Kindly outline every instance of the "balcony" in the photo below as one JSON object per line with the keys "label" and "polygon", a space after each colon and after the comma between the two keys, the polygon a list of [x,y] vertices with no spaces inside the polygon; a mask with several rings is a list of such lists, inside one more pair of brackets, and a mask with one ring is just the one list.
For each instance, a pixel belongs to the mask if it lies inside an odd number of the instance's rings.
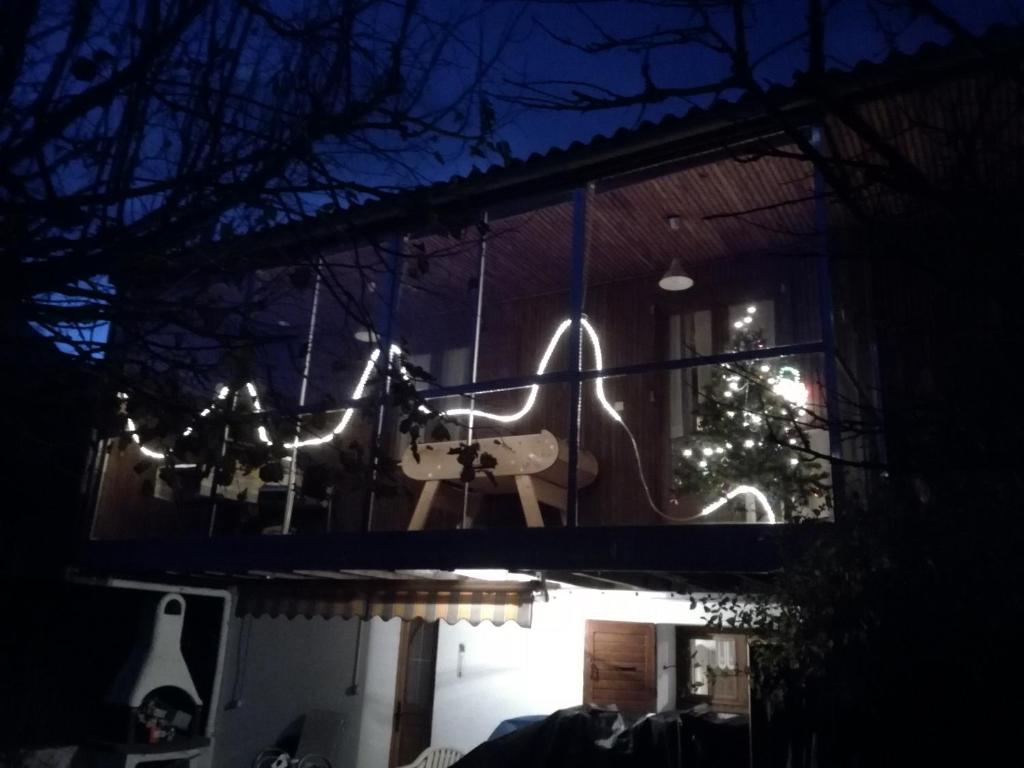
{"label": "balcony", "polygon": [[296,568],[338,567],[339,559],[361,568],[549,567],[612,568],[656,562],[692,570],[770,571],[779,530],[794,520],[831,518],[834,506],[833,458],[841,452],[828,263],[822,251],[810,168],[782,152],[736,162],[730,158],[619,175],[580,188],[506,201],[472,213],[467,225],[376,239],[321,258],[314,280],[286,282],[284,270],[259,278],[281,288],[264,313],[289,333],[255,352],[243,375],[225,370],[178,434],[160,434],[127,404],[125,433],[106,442],[93,475],[92,557],[158,557],[169,550],[167,566],[199,557],[195,567],[266,560]]}

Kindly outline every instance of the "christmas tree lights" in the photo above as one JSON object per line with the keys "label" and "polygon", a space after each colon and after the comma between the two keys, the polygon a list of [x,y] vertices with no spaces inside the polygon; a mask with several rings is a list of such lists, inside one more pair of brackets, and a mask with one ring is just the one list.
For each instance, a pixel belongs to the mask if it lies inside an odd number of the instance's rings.
{"label": "christmas tree lights", "polygon": [[[698,516],[706,516],[728,507],[730,502],[739,498],[745,518],[747,509],[768,523],[825,510],[829,502],[827,472],[802,449],[809,447],[808,391],[796,366],[770,361],[745,361],[716,366],[700,398],[695,432],[674,445],[672,492],[678,505],[680,497],[691,493],[711,502],[702,508]],[[755,327],[756,306],[750,305],[741,318],[733,323],[732,351],[747,351],[766,348],[761,331]],[[755,505],[750,509],[748,499]]]}

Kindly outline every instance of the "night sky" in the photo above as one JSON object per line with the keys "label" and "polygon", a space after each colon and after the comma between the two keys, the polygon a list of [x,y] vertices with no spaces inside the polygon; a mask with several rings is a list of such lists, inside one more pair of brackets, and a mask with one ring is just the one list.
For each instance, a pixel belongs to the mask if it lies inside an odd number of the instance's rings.
{"label": "night sky", "polygon": [[[561,3],[533,3],[521,21],[519,39],[509,47],[506,68],[508,80],[570,79],[597,83],[623,94],[641,87],[640,56],[621,52],[596,56],[573,51],[550,39],[546,28],[567,36],[593,38],[593,28],[580,12]],[[912,52],[928,41],[948,42],[950,35],[928,20],[910,20],[898,14],[873,15],[866,0],[839,0],[833,3],[826,22],[826,44],[831,66],[844,69],[861,60],[881,60],[888,54],[890,39],[901,51]],[[514,157],[519,157],[614,132],[617,128],[634,126],[645,120],[656,120],[666,114],[683,112],[694,103],[708,103],[706,98],[699,102],[674,101],[642,111],[637,108],[588,114],[506,111],[502,136],[510,143]],[[759,56],[805,29],[805,0],[754,0],[749,35],[752,56]],[[719,54],[691,47],[665,49],[651,59],[653,78],[658,85],[686,86],[719,78],[727,72],[727,64]],[[676,27],[686,23],[687,15],[642,4],[600,2],[583,4],[595,20],[610,31],[628,34],[655,27]],[[970,31],[978,34],[994,24],[1011,24],[1024,22],[1024,3],[1019,0],[938,0],[938,6]],[[803,40],[785,47],[765,60],[757,72],[765,83],[789,83],[794,72],[806,68],[806,49]],[[893,33],[889,40],[880,23]]]}

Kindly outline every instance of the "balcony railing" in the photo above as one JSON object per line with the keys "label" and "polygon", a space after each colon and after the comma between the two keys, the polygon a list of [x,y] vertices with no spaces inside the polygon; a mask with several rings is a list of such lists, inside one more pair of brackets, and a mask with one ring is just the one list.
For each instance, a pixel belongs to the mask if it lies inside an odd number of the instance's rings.
{"label": "balcony railing", "polygon": [[[438,530],[460,531],[533,527],[595,528],[730,525],[767,526],[833,514],[834,461],[843,452],[829,271],[813,194],[787,198],[789,187],[813,187],[814,177],[801,161],[769,158],[739,164],[722,160],[556,194],[498,217],[481,211],[480,226],[463,235],[432,232],[374,249],[375,278],[361,315],[375,321],[355,328],[350,307],[332,307],[320,289],[344,284],[358,255],[324,256],[313,288],[292,291],[285,297],[300,363],[276,384],[302,394],[288,403],[263,394],[270,382],[258,379],[220,388],[183,435],[150,435],[141,420],[107,442],[95,471],[93,539],[121,539]],[[680,253],[689,281],[664,281],[665,270]],[[719,203],[732,200],[759,215],[721,217]],[[342,405],[319,410],[308,405],[331,397]],[[664,218],[686,200],[689,215]],[[722,197],[706,194],[713,176]]]}
{"label": "balcony railing", "polygon": [[[576,449],[569,443],[570,389],[564,372],[538,374],[519,382],[483,382],[465,387],[425,390],[411,403],[396,404],[388,393],[391,380],[407,375],[400,357],[389,368],[370,365],[349,407],[288,419],[263,411],[254,385],[222,389],[216,401],[197,414],[194,424],[174,440],[150,438],[129,418],[124,436],[106,441],[97,469],[93,539],[192,537],[448,529],[560,526],[687,525],[720,523],[777,524],[803,517],[832,516],[828,429],[821,380],[822,354],[803,350],[814,345],[794,346],[738,350],[709,358],[682,358],[634,369],[595,369],[582,372]],[[410,424],[419,432],[413,448]]]}

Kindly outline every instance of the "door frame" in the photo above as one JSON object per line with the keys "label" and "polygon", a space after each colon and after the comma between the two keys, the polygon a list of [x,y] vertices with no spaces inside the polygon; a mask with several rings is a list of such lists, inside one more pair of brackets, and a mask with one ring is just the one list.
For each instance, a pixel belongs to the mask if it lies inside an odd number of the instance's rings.
{"label": "door frame", "polygon": [[[388,763],[390,768],[395,768],[398,764],[401,741],[401,724],[407,678],[410,644],[414,637],[413,629],[437,634],[439,630],[437,621],[431,622],[420,620],[402,620],[398,652],[394,703],[392,709],[392,724]],[[436,682],[436,654],[437,642],[435,639],[435,655],[431,679],[431,692]],[[433,704],[432,695],[428,718],[432,725]],[[429,746],[429,738],[423,748]]]}

